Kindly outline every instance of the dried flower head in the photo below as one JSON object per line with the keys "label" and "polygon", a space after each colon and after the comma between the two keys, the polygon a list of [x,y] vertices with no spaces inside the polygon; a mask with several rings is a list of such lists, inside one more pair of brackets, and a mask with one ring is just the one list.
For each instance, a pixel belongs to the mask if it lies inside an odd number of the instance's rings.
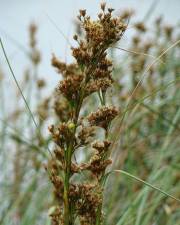
{"label": "dried flower head", "polygon": [[101,128],[107,129],[112,120],[118,115],[118,110],[114,107],[108,107],[107,106],[99,108],[96,112],[91,113],[87,118],[89,122],[92,126],[96,126],[103,127]]}
{"label": "dried flower head", "polygon": [[79,90],[81,85],[82,79],[83,81],[83,76],[80,75],[78,76],[79,75],[71,77],[70,76],[61,81],[60,82],[59,87],[58,87],[61,92],[69,101],[74,101],[75,103],[78,99]]}
{"label": "dried flower head", "polygon": [[146,32],[147,29],[146,28],[144,23],[142,22],[137,22],[134,26],[138,31],[142,32]]}
{"label": "dried flower head", "polygon": [[29,28],[30,42],[31,51],[30,53],[30,57],[34,65],[35,65],[39,64],[41,60],[41,56],[40,52],[37,48],[37,42],[36,37],[37,27],[35,23],[32,23]]}
{"label": "dried flower head", "polygon": [[98,151],[98,153],[106,153],[108,151],[111,144],[111,142],[106,140],[102,141],[95,141],[92,145],[92,147]]}
{"label": "dried flower head", "polygon": [[[121,18],[112,16],[113,8],[106,8],[106,3],[101,3],[101,10],[97,20],[94,21],[87,15],[86,10],[80,10],[78,18],[84,32],[84,36],[74,35],[74,39],[77,43],[77,47],[72,47],[72,54],[75,59],[75,63],[69,64],[62,62],[53,54],[51,63],[62,76],[63,78],[59,83],[57,89],[54,107],[60,121],[57,126],[50,126],[49,128],[56,146],[54,151],[54,155],[56,164],[52,168],[51,183],[52,181],[55,191],[55,197],[60,206],[51,219],[56,223],[58,218],[60,220],[58,225],[67,225],[74,224],[74,218],[78,217],[81,225],[92,225],[96,224],[100,225],[103,221],[102,210],[103,189],[101,180],[103,179],[107,166],[112,163],[108,156],[111,142],[107,140],[108,129],[111,122],[118,114],[118,110],[114,107],[109,107],[105,105],[106,92],[109,87],[111,87],[113,82],[112,73],[113,68],[112,63],[108,58],[106,52],[111,45],[117,42],[121,37],[126,29],[126,27]],[[105,104],[95,112],[93,112],[87,117],[81,116],[84,112],[85,98],[88,98],[93,92],[97,92],[101,98],[100,102]],[[93,126],[98,126],[105,129],[106,136],[104,141],[95,141],[91,148],[89,144],[95,136],[95,130]],[[92,150],[86,154],[90,157],[84,162],[78,163],[76,159],[76,152],[79,148]],[[74,174],[80,176],[85,170],[89,171],[88,176],[90,177],[89,181],[93,181],[91,185],[82,179],[81,183],[77,183]]]}
{"label": "dried flower head", "polygon": [[29,27],[30,39],[30,46],[33,48],[35,48],[36,44],[36,37],[37,27],[35,23],[31,23]]}

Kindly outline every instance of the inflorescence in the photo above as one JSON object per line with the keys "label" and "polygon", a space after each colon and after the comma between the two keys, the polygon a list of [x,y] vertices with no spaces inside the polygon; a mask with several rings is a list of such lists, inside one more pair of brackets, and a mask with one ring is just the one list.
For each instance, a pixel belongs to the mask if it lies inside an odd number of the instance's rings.
{"label": "inflorescence", "polygon": [[[111,164],[111,160],[108,155],[111,147],[111,141],[108,140],[108,133],[111,122],[118,114],[118,110],[113,106],[108,106],[106,102],[106,90],[113,85],[112,71],[113,69],[112,63],[107,57],[107,51],[111,46],[119,41],[127,28],[121,17],[112,17],[113,8],[106,8],[106,3],[101,3],[101,10],[97,20],[93,21],[86,13],[86,10],[80,10],[78,17],[84,33],[83,37],[74,34],[74,39],[77,43],[77,47],[72,47],[72,54],[75,59],[75,63],[69,64],[61,62],[54,54],[52,58],[52,65],[56,68],[57,72],[61,74],[63,78],[57,87],[54,107],[59,120],[58,124],[48,127],[51,133],[55,144],[54,157],[49,162],[47,167],[50,174],[50,179],[54,187],[55,205],[50,213],[53,225],[74,225],[75,221],[79,221],[81,225],[98,225],[103,224],[102,201],[103,203],[103,182],[107,166]],[[84,117],[81,116],[82,109],[86,108],[83,101],[93,93],[97,93],[100,100],[100,105],[97,110]],[[90,149],[92,153],[85,162],[77,162],[75,153],[80,149]],[[98,127],[104,131],[104,140],[94,140],[96,131]],[[82,179],[75,179],[75,175],[79,175]]]}

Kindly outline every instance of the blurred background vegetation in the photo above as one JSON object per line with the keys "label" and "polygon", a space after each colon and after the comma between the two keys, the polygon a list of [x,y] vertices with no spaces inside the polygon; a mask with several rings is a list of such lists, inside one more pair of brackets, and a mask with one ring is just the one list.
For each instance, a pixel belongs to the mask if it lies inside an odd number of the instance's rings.
{"label": "blurred background vegetation", "polygon": [[[138,21],[133,12],[125,9],[116,12],[127,18],[129,37],[126,33],[118,46],[113,46],[109,54],[114,64],[113,77],[115,81],[113,87],[109,92],[109,103],[113,102],[120,110],[120,114],[113,124],[111,131],[111,138],[114,144],[112,154],[113,164],[111,169],[121,169],[137,177],[150,183],[175,196],[180,199],[180,141],[179,137],[180,131],[180,38],[179,21],[175,21],[172,25],[168,23],[166,18],[156,15],[156,19],[149,21],[156,7],[156,3],[148,4],[148,9]],[[9,70],[1,47],[0,82],[0,207],[0,225],[31,225],[50,224],[48,213],[52,203],[52,188],[43,165],[47,162],[49,155],[47,149],[52,147],[52,141],[46,127],[53,122],[59,122],[53,107],[57,102],[53,89],[60,78],[49,70],[42,69],[46,62],[50,65],[51,55],[44,50],[37,32],[42,28],[34,22],[29,25],[26,37],[27,46],[22,45],[17,36],[12,37],[9,33],[1,31],[3,36],[3,43],[10,42],[24,57],[23,61],[12,64],[14,73],[18,72],[18,83],[35,118],[38,128],[34,124],[27,108]],[[122,174],[115,173],[109,176],[106,183],[104,211],[106,216],[106,224],[125,225],[180,225],[180,208],[179,202],[149,187]],[[69,35],[65,35],[59,24],[59,22],[48,16],[51,29],[59,37],[64,38],[64,46],[68,45]],[[61,52],[62,57],[66,57],[71,61],[67,54],[58,45],[52,50],[56,53]],[[95,95],[89,101],[89,111],[97,107]],[[73,20],[74,27],[73,31],[81,33],[81,29],[77,21]],[[16,52],[12,55],[7,51],[9,62],[16,56]],[[7,76],[12,83],[7,82]],[[49,32],[43,35],[51,35]]]}

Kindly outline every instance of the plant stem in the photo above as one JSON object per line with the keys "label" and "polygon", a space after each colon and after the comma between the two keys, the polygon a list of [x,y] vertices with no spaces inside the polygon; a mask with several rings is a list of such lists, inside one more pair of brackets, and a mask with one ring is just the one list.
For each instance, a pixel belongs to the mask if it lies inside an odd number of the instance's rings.
{"label": "plant stem", "polygon": [[73,217],[71,210],[71,205],[69,201],[69,191],[71,171],[71,161],[72,155],[74,151],[74,145],[76,129],[78,121],[80,110],[83,102],[84,96],[84,89],[81,91],[79,103],[77,105],[74,116],[73,121],[75,125],[75,128],[73,132],[72,137],[70,141],[69,145],[67,149],[66,162],[65,178],[64,191],[64,219],[65,225],[72,225],[74,224]]}

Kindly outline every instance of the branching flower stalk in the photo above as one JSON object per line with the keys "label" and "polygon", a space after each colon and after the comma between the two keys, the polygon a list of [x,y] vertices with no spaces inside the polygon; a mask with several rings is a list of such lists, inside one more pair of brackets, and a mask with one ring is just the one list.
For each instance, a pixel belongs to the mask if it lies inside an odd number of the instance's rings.
{"label": "branching flower stalk", "polygon": [[[108,48],[119,41],[126,28],[121,18],[112,16],[113,9],[110,8],[106,9],[105,3],[101,3],[101,11],[96,21],[92,21],[90,17],[86,15],[86,10],[80,10],[78,17],[84,31],[84,37],[81,38],[74,34],[74,39],[77,43],[77,47],[72,47],[72,54],[76,60],[74,64],[68,64],[61,62],[54,54],[52,60],[52,64],[63,77],[57,88],[57,93],[55,101],[55,111],[59,119],[59,124],[50,126],[49,129],[55,143],[54,156],[48,164],[48,171],[50,171],[50,178],[54,187],[55,199],[55,206],[51,208],[50,213],[53,225],[74,225],[77,221],[82,225],[98,225],[103,224],[102,204],[103,202],[103,183],[106,167],[112,162],[108,157],[110,149],[111,143],[108,139],[108,130],[112,120],[117,116],[118,110],[113,106],[106,105],[106,91],[113,84],[112,73],[112,63],[107,57],[107,52]],[[84,104],[84,100],[96,92],[100,99],[101,105],[96,111],[91,113],[87,116],[83,116]],[[82,148],[92,153],[90,158],[83,162],[78,162],[75,159],[75,153]],[[103,129],[105,134],[105,139],[102,141],[97,140],[90,146],[92,139],[97,131],[96,127]]]}

